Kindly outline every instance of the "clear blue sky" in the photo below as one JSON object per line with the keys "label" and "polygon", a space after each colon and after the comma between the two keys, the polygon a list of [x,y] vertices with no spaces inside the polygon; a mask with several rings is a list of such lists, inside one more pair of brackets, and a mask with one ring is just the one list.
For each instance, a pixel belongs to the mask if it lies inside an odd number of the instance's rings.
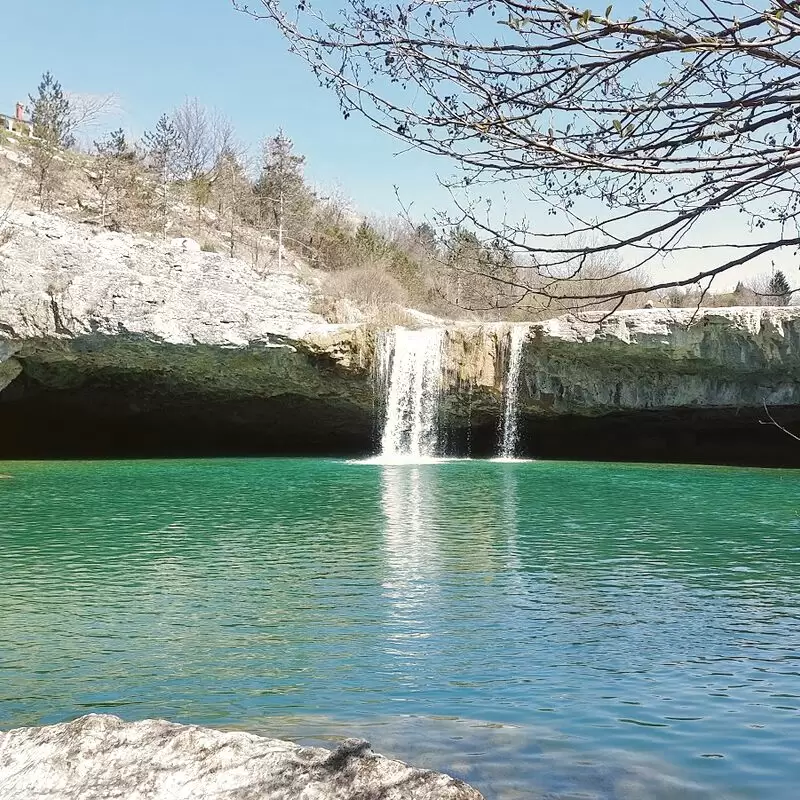
{"label": "clear blue sky", "polygon": [[10,0],[2,3],[3,67],[0,71],[0,108],[7,112],[34,90],[43,71],[51,70],[68,91],[93,94],[116,93],[124,110],[121,125],[137,136],[190,95],[232,120],[242,141],[252,145],[282,127],[307,159],[307,176],[327,189],[338,184],[361,212],[392,213],[399,210],[392,185],[399,184],[404,201],[413,201],[420,217],[430,205],[444,201],[435,179],[436,169],[447,172],[447,164],[419,153],[394,156],[403,146],[374,130],[362,119],[343,120],[333,94],[319,87],[303,61],[287,53],[285,42],[267,21],[257,22],[233,10],[230,0]]}

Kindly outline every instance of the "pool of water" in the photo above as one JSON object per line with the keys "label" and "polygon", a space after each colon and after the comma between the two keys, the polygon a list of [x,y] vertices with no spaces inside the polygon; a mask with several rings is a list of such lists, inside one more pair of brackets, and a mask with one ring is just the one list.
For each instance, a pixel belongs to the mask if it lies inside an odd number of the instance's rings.
{"label": "pool of water", "polygon": [[212,460],[0,464],[0,538],[0,728],[50,723],[98,710],[134,719],[157,716],[314,742],[355,735],[368,738],[377,750],[462,776],[493,798],[795,798],[800,774],[800,472],[542,462],[512,463],[457,461],[415,466],[316,460]]}

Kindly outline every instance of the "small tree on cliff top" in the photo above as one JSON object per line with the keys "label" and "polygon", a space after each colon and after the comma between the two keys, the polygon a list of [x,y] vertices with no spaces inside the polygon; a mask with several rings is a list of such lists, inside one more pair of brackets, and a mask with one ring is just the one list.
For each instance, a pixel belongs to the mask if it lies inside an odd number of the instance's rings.
{"label": "small tree on cliff top", "polygon": [[29,95],[31,107],[31,118],[34,136],[41,141],[45,141],[57,147],[68,148],[74,143],[73,130],[70,103],[63,91],[61,85],[49,71],[44,73],[35,95]]}
{"label": "small tree on cliff top", "polygon": [[[294,51],[307,60],[322,83],[337,94],[346,117],[356,112],[385,133],[454,162],[452,226],[467,224],[486,239],[506,242],[524,268],[511,281],[522,303],[532,295],[547,298],[579,271],[587,256],[622,252],[618,275],[646,265],[666,252],[679,256],[700,253],[704,268],[687,277],[607,290],[577,282],[567,298],[576,305],[623,300],[627,294],[700,284],[707,290],[716,276],[768,253],[794,251],[800,244],[800,109],[796,90],[800,61],[800,1],[770,0],[755,6],[743,0],[662,0],[637,9],[583,8],[558,0],[522,4],[508,0],[428,0],[398,5],[366,0],[352,0],[339,13],[307,0],[298,5],[280,0],[259,0],[247,6],[235,0],[241,11],[276,22]],[[514,220],[476,203],[501,191],[486,187],[495,182],[516,196],[528,216]],[[733,241],[730,211],[743,215]]]}
{"label": "small tree on cliff top", "polygon": [[48,208],[51,204],[53,195],[60,182],[61,165],[59,161],[59,151],[72,146],[74,142],[70,103],[60,84],[49,71],[43,75],[36,94],[29,95],[33,133],[31,153],[31,167],[41,208]]}
{"label": "small tree on cliff top", "polygon": [[306,185],[303,173],[305,157],[294,152],[294,144],[280,129],[277,134],[263,142],[261,172],[254,188],[256,197],[263,219],[268,226],[274,228],[282,226],[290,237],[298,237],[313,203],[313,194]]}
{"label": "small tree on cliff top", "polygon": [[773,298],[778,305],[788,305],[791,300],[791,289],[785,275],[781,270],[777,270],[771,278],[768,287],[769,293],[775,297]]}
{"label": "small tree on cliff top", "polygon": [[134,152],[129,146],[122,128],[109,133],[101,140],[94,142],[94,148],[96,152],[95,168],[89,177],[100,198],[101,204],[101,225],[105,227],[109,215],[114,213],[122,203],[126,188],[130,180],[128,172],[136,157]]}
{"label": "small tree on cliff top", "polygon": [[250,209],[250,202],[252,198],[252,185],[248,178],[241,158],[233,148],[226,148],[218,157],[214,169],[214,185],[220,200],[220,210],[225,216],[227,223],[229,242],[229,257],[234,258],[237,239],[237,224],[240,220]]}
{"label": "small tree on cliff top", "polygon": [[174,178],[177,165],[179,138],[178,133],[167,115],[162,115],[153,130],[144,134],[144,142],[147,153],[152,166],[159,176],[161,192],[160,214],[162,218],[162,228],[165,239],[169,226],[169,191],[170,183]]}

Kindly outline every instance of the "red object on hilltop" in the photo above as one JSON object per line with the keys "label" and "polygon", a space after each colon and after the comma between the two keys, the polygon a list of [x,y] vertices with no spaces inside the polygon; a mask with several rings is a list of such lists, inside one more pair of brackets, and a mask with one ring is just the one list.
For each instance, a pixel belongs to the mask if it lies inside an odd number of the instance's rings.
{"label": "red object on hilltop", "polygon": [[22,103],[18,102],[16,105],[16,109],[15,116],[18,121],[24,121],[24,114],[25,108]]}

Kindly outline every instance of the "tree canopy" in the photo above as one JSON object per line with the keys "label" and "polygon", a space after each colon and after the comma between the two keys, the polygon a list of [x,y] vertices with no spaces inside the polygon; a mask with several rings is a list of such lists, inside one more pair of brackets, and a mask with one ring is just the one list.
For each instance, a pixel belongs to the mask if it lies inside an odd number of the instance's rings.
{"label": "tree canopy", "polygon": [[255,184],[254,189],[259,205],[267,219],[274,226],[282,225],[288,230],[290,236],[296,236],[302,219],[308,211],[312,200],[312,194],[306,184],[303,173],[305,157],[295,153],[293,141],[280,129],[276,135],[265,140],[262,147],[261,172]]}
{"label": "tree canopy", "polygon": [[[235,0],[241,11],[276,22],[295,52],[307,60],[322,84],[336,92],[345,116],[358,112],[380,129],[423,150],[452,160],[458,169],[452,183],[455,224],[468,224],[488,239],[505,243],[527,269],[513,278],[521,298],[532,292],[547,295],[554,282],[579,273],[588,258],[620,252],[620,274],[652,263],[665,252],[706,264],[701,270],[677,280],[653,280],[643,287],[590,291],[580,281],[572,299],[621,301],[629,292],[700,284],[706,289],[719,274],[777,251],[800,246],[797,169],[800,164],[800,96],[796,90],[800,64],[800,2],[781,0],[665,0],[632,7],[581,8],[556,0],[521,3],[514,0],[418,0],[396,5],[367,0],[349,0],[337,14],[303,0],[298,5],[266,0],[247,6]],[[527,210],[516,218],[476,205],[476,198],[490,196],[497,182]]]}

